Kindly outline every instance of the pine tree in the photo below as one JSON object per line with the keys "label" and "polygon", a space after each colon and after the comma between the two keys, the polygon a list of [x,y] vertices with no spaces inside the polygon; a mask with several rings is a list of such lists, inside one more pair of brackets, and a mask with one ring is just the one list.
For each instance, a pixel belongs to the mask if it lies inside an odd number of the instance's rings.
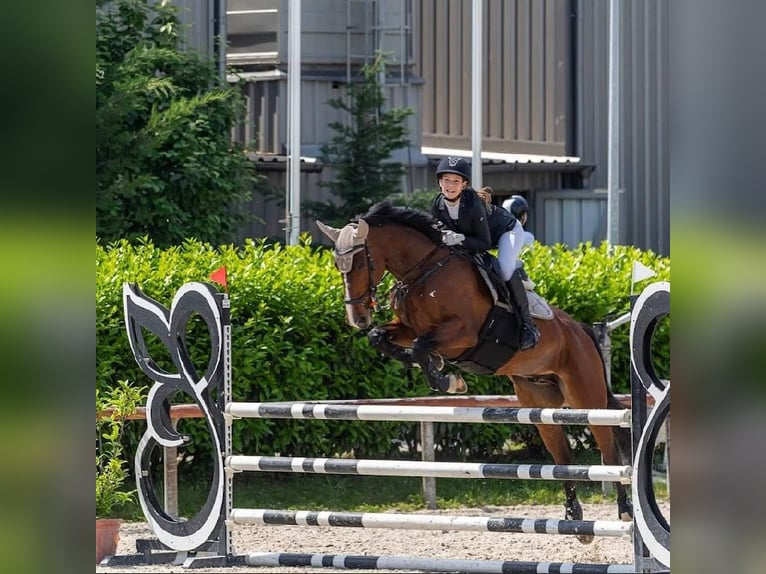
{"label": "pine tree", "polygon": [[374,60],[361,68],[360,80],[348,85],[346,91],[347,98],[336,98],[328,101],[330,107],[347,112],[350,122],[333,122],[328,125],[334,133],[330,142],[320,147],[320,160],[334,172],[335,180],[318,183],[333,195],[335,200],[326,202],[304,201],[305,212],[331,225],[344,225],[352,217],[364,213],[375,203],[400,190],[400,182],[405,170],[403,164],[390,160],[392,152],[409,145],[408,134],[404,121],[413,113],[412,109],[397,107],[384,111],[385,98],[379,78],[385,66],[385,56],[379,52]]}

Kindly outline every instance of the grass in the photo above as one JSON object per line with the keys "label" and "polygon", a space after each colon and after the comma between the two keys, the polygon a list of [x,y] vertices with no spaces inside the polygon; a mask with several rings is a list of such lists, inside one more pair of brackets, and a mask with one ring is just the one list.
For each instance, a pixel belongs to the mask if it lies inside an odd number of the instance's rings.
{"label": "grass", "polygon": [[[327,510],[357,512],[382,512],[392,510],[415,512],[425,509],[421,478],[329,475],[305,475],[269,473],[249,473],[235,475],[234,508],[262,508],[299,510]],[[522,480],[451,479],[436,479],[437,505],[443,509],[451,508],[543,504],[563,504],[564,498],[560,481]],[[179,508],[181,516],[191,517],[201,508],[208,494],[208,485],[203,482],[182,481],[180,485]],[[578,488],[580,501],[590,503],[611,503],[615,501],[615,494],[603,495],[600,483],[580,482]],[[121,517],[127,520],[144,520],[139,505],[124,508]],[[655,492],[658,499],[667,499],[665,484],[657,483]]]}

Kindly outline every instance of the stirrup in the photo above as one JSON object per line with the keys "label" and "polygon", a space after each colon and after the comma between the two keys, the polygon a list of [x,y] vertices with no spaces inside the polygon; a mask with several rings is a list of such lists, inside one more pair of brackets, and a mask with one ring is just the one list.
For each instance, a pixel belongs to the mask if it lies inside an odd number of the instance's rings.
{"label": "stirrup", "polygon": [[522,331],[520,339],[520,348],[519,350],[523,351],[531,349],[537,346],[539,342],[540,336],[539,331],[530,327],[526,323],[522,327]]}

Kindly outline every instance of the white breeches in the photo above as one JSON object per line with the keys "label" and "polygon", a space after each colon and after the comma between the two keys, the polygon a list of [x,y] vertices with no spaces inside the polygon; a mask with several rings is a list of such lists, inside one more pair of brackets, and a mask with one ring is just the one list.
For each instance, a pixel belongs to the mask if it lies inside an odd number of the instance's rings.
{"label": "white breeches", "polygon": [[498,259],[504,282],[510,279],[517,266],[517,261],[524,243],[524,239],[523,235],[524,231],[522,226],[517,222],[513,229],[500,236],[498,243]]}

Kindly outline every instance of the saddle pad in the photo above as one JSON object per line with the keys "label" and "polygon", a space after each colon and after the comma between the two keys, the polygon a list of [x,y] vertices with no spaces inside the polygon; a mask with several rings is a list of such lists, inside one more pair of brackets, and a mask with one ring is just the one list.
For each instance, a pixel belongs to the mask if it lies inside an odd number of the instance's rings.
{"label": "saddle pad", "polygon": [[[554,314],[548,303],[541,296],[531,289],[527,288],[527,293],[530,309],[530,314],[537,319],[546,320],[551,320]],[[481,265],[475,265],[485,283],[489,289],[493,300],[493,304],[507,307],[507,304],[500,302],[498,294],[496,289],[486,270]],[[535,284],[528,282],[533,286]]]}
{"label": "saddle pad", "polygon": [[537,319],[548,320],[552,319],[554,315],[550,305],[539,295],[533,291],[527,291],[527,295],[529,302],[530,314]]}

